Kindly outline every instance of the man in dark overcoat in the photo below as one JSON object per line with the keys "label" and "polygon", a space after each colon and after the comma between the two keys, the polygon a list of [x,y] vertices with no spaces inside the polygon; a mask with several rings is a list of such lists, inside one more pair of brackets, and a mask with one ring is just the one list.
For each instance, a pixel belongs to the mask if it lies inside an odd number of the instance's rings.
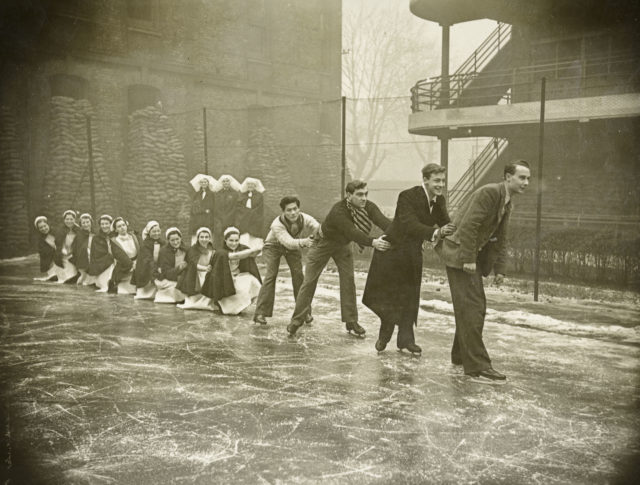
{"label": "man in dark overcoat", "polygon": [[528,163],[523,160],[517,160],[504,166],[504,182],[484,185],[471,194],[454,216],[455,232],[438,242],[435,249],[445,262],[455,315],[456,329],[451,355],[452,364],[464,366],[464,373],[479,381],[504,381],[507,377],[493,369],[490,358],[483,342],[482,334],[486,312],[486,300],[483,284],[483,276],[488,276],[493,269],[496,285],[502,284],[506,266],[506,243],[508,222],[512,208],[511,200],[515,195],[523,193],[529,184],[530,170]]}
{"label": "man in dark overcoat", "polygon": [[446,169],[438,164],[430,163],[422,169],[423,184],[404,191],[399,194],[395,215],[392,223],[385,233],[385,239],[391,243],[391,249],[385,252],[375,251],[370,267],[363,297],[363,304],[371,309],[380,319],[380,332],[375,347],[379,352],[385,349],[393,334],[395,325],[398,325],[397,343],[398,349],[406,349],[413,353],[420,354],[422,349],[415,343],[413,328],[417,323],[422,275],[422,249],[424,241],[433,241],[443,236],[453,233],[443,194],[446,182]]}

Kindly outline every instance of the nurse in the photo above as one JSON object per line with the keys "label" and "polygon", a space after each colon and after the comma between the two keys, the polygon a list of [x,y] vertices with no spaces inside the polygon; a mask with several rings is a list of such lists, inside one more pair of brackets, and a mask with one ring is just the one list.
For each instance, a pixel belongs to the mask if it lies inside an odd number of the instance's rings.
{"label": "nurse", "polygon": [[93,231],[93,219],[91,215],[87,213],[82,213],[79,218],[80,224],[80,228],[74,241],[72,251],[74,255],[76,266],[80,274],[76,284],[86,286],[95,284],[95,277],[88,274],[88,270],[90,261],[90,250],[93,239],[95,235]]}
{"label": "nurse", "polygon": [[196,243],[187,251],[187,268],[181,276],[178,281],[177,289],[186,295],[184,304],[177,304],[178,308],[203,310],[214,311],[212,299],[204,294],[203,288],[210,277],[212,266],[212,258],[216,251],[213,249],[212,240],[212,234],[210,228],[202,227],[196,231]]}
{"label": "nurse", "polygon": [[258,295],[261,287],[261,277],[255,262],[255,257],[263,248],[250,248],[239,243],[240,233],[236,227],[229,227],[224,232],[224,240],[223,247],[214,254],[212,265],[212,275],[202,293],[209,294],[215,300],[224,314],[236,315],[248,307]]}
{"label": "nurse", "polygon": [[117,217],[113,222],[111,227],[116,235],[111,238],[111,249],[115,262],[115,266],[109,284],[109,292],[114,293],[128,295],[135,295],[136,291],[135,282],[133,276],[137,260],[140,253],[140,243],[136,235],[129,233],[128,223],[121,217]]}
{"label": "nurse", "polygon": [[111,248],[111,225],[113,220],[110,215],[104,214],[98,220],[98,232],[92,239],[89,249],[89,264],[87,272],[89,276],[94,278],[94,283],[97,288],[96,292],[107,293],[109,284],[115,264]]}
{"label": "nurse", "polygon": [[78,234],[80,229],[76,222],[77,214],[72,210],[68,210],[63,213],[63,226],[59,231],[56,237],[56,255],[55,262],[58,267],[58,283],[74,283],[80,275],[75,265],[75,258],[72,250],[74,241]]}
{"label": "nurse", "polygon": [[239,196],[236,211],[236,226],[240,232],[240,243],[248,247],[253,248],[262,247],[264,244],[264,199],[263,197],[264,187],[260,180],[252,177],[247,177],[243,182],[241,186],[241,192]]}
{"label": "nurse", "polygon": [[133,299],[154,299],[156,291],[156,286],[153,279],[158,261],[160,251],[164,244],[161,238],[161,230],[158,221],[150,221],[143,230],[142,235],[143,240],[140,249],[140,256],[136,265],[134,273],[134,278],[136,286],[136,293]]}
{"label": "nurse", "polygon": [[34,223],[35,228],[38,232],[38,248],[40,263],[40,272],[45,274],[43,276],[34,278],[35,281],[57,281],[57,276],[54,261],[56,250],[55,238],[51,233],[47,218],[44,216],[39,216],[35,218]]}
{"label": "nurse", "polygon": [[179,277],[183,274],[187,267],[186,257],[187,251],[183,244],[181,231],[175,227],[171,227],[166,231],[165,236],[167,244],[160,249],[156,269],[154,282],[157,290],[154,301],[156,303],[177,303],[185,301],[185,295],[176,287]]}

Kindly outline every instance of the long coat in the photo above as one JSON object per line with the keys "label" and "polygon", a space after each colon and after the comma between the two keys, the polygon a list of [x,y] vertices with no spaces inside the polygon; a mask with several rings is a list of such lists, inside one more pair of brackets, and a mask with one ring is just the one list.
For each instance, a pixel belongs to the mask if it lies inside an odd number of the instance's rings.
{"label": "long coat", "polygon": [[45,235],[39,232],[38,245],[38,249],[40,261],[40,271],[44,273],[48,271],[53,263],[56,253],[56,248],[48,243],[46,239],[48,235]]}
{"label": "long coat", "polygon": [[145,287],[152,279],[155,273],[157,264],[153,257],[155,244],[159,244],[161,248],[164,247],[164,243],[160,240],[154,240],[148,237],[140,245],[136,266],[134,272],[134,276],[136,287],[141,288]]}
{"label": "long coat", "polygon": [[[444,238],[435,248],[446,265],[455,268],[462,268],[464,263],[478,263],[483,276],[488,276],[493,269],[495,274],[504,274],[506,263],[506,244],[507,229],[511,211],[511,203],[505,206],[506,194],[506,187],[504,183],[492,183],[479,188],[468,197],[463,205],[456,213],[453,221],[457,230],[451,235]],[[500,214],[504,207],[504,215]]]}
{"label": "long coat", "polygon": [[214,222],[216,231],[221,234],[226,228],[235,224],[235,219],[237,207],[238,196],[238,192],[232,189],[223,189],[215,193],[215,222]]}
{"label": "long coat", "polygon": [[190,231],[194,234],[201,227],[206,227],[213,231],[214,224],[215,202],[215,193],[208,189],[204,189],[206,190],[204,199],[202,196],[202,191],[198,191],[193,195],[190,214]]}
{"label": "long coat", "polygon": [[[186,295],[191,296],[199,293],[205,295],[201,288],[200,293],[196,289],[196,281],[198,277],[198,272],[197,267],[202,251],[200,245],[196,243],[188,249],[186,256],[187,268],[180,274],[176,288]],[[209,262],[212,266],[212,262],[216,252],[215,249]],[[204,285],[206,285],[208,279],[212,276],[210,272],[206,277]],[[210,249],[213,249],[211,245]]]}
{"label": "long coat", "polygon": [[246,207],[249,196],[249,192],[241,193],[238,198],[236,209],[235,223],[241,234],[246,233],[256,237],[263,237],[264,215],[264,201],[263,196],[259,191],[251,191],[251,208]]}
{"label": "long coat", "polygon": [[[111,238],[111,248],[115,264],[111,279],[116,283],[119,283],[131,270],[133,266],[133,259],[131,259],[117,241],[116,236]],[[137,255],[134,259],[138,259],[140,256],[140,241],[135,233],[129,233],[132,237],[137,250]],[[136,286],[135,275],[132,275],[130,283]]]}
{"label": "long coat", "polygon": [[429,210],[428,201],[424,188],[420,185],[399,193],[394,220],[385,233],[387,239],[393,247],[385,252],[375,251],[371,262],[362,302],[383,320],[397,324],[411,322],[416,324],[418,315],[422,274],[422,243],[426,240],[430,240],[437,226],[441,227],[450,222],[444,197],[437,196],[431,212]]}
{"label": "long coat", "polygon": [[[225,297],[231,296],[236,294],[236,292],[229,263],[229,254],[231,251],[225,246],[221,249],[217,250],[211,260],[212,270],[205,281],[202,288],[202,294],[210,298],[214,301],[218,301]],[[247,272],[251,274],[262,284],[260,273],[253,257],[248,257],[239,261],[239,269],[240,273]],[[250,249],[240,243],[235,251],[240,251]]]}
{"label": "long coat", "polygon": [[[175,265],[176,257],[176,251],[168,244],[161,248],[158,257],[154,278],[162,281],[166,279],[172,281],[178,281],[179,276],[187,270],[184,267],[181,272]],[[186,253],[187,249],[182,245],[178,248]]]}
{"label": "long coat", "polygon": [[103,272],[113,263],[114,259],[111,250],[111,244],[110,237],[102,232],[98,233],[100,234],[95,235],[92,241],[90,249],[90,257],[88,269],[88,275],[97,276]]}

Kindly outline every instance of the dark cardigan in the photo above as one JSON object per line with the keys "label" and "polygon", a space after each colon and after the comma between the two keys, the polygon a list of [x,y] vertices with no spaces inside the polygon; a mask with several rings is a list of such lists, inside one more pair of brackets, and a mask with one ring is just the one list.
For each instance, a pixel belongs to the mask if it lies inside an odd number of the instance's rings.
{"label": "dark cardigan", "polygon": [[48,271],[51,267],[54,262],[56,252],[56,248],[54,248],[46,242],[46,238],[48,234],[39,233],[38,245],[38,249],[40,260],[40,271],[44,273]]}
{"label": "dark cardigan", "polygon": [[98,276],[108,268],[113,263],[114,259],[110,249],[111,243],[109,236],[101,231],[98,235],[97,233],[92,240],[90,251],[90,257],[88,269],[88,274],[94,276]]}
{"label": "dark cardigan", "polygon": [[[168,244],[160,249],[155,273],[154,275],[155,279],[162,280],[167,279],[171,281],[178,281],[179,276],[187,270],[184,267],[181,272],[176,266],[176,251]],[[182,245],[178,248],[186,253],[187,249]],[[185,262],[186,260],[186,254],[185,256]]]}
{"label": "dark cardigan", "polygon": [[149,237],[144,240],[140,246],[136,266],[134,272],[136,287],[140,288],[146,286],[151,281],[155,274],[157,264],[154,260],[153,256],[155,243],[160,244],[161,250],[165,244],[162,240],[155,241]]}

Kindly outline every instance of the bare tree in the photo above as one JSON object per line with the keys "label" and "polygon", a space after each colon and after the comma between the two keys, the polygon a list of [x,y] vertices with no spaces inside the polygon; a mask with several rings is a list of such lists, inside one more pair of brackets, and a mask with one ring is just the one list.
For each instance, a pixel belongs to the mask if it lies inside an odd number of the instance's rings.
{"label": "bare tree", "polygon": [[[427,38],[416,23],[407,23],[408,12],[399,11],[392,2],[356,2],[347,5],[343,21],[343,91],[347,99],[347,150],[349,166],[355,178],[370,179],[385,161],[386,155],[385,141],[402,139],[409,140],[406,128],[406,122],[410,104],[409,89],[426,72],[433,72],[437,65],[439,52],[434,47],[435,40]],[[416,146],[419,156],[424,159],[423,148]]]}

